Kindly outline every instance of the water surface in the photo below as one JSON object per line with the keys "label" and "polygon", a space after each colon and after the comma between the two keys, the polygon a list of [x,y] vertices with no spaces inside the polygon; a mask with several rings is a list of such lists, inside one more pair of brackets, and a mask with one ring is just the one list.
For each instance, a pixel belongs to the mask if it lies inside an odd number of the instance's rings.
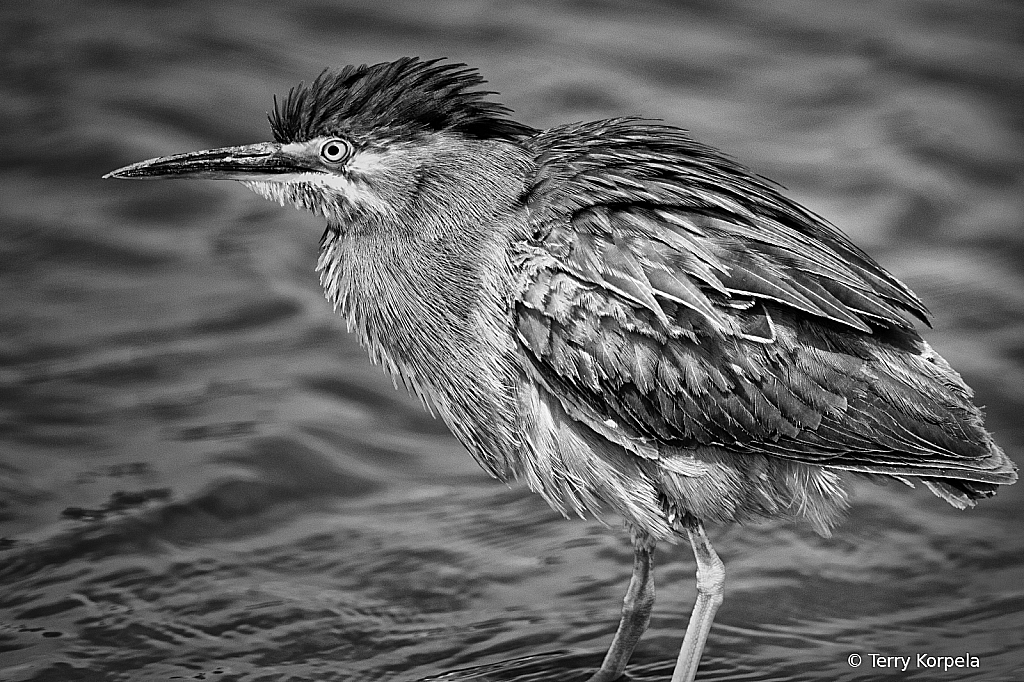
{"label": "water surface", "polygon": [[[368,361],[322,297],[313,268],[321,225],[316,218],[265,202],[231,182],[117,183],[98,179],[113,168],[150,156],[267,139],[271,96],[327,67],[417,55],[446,56],[478,66],[521,119],[536,126],[634,113],[681,125],[791,188],[789,193],[833,221],[920,294],[935,315],[927,338],[974,386],[1000,443],[1021,462],[1024,397],[1024,11],[1011,2],[714,2],[443,2],[427,13],[422,3],[309,2],[13,3],[0,8],[0,188],[0,679],[12,682],[63,680],[583,680],[600,661],[613,631],[631,566],[630,548],[616,521],[561,520],[536,495],[489,480],[445,430]],[[729,573],[699,680],[1023,680],[1024,487],[1011,488],[969,512],[956,511],[925,491],[856,482],[850,517],[831,540],[783,522],[710,530]],[[656,557],[660,600],[629,672],[633,680],[667,680],[694,596],[693,563],[687,547],[664,547]],[[916,655],[956,656],[977,656],[980,667],[945,671],[917,664]],[[906,671],[873,664],[872,654],[915,657]]]}

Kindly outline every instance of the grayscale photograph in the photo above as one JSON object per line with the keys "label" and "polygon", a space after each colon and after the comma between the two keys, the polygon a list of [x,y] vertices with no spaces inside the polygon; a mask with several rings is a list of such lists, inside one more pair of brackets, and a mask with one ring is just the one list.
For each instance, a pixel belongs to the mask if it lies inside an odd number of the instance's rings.
{"label": "grayscale photograph", "polygon": [[1024,4],[1002,0],[795,0],[391,1],[41,2],[0,6],[0,598],[0,679],[5,682],[180,681],[257,682],[907,682],[1024,680],[1024,486],[1016,485],[1024,451]]}

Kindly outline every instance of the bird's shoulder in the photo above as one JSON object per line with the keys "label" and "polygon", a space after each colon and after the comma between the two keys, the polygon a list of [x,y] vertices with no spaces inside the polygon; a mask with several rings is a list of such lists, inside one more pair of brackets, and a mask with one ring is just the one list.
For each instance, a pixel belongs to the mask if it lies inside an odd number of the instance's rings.
{"label": "bird's shoulder", "polygon": [[530,236],[517,246],[545,268],[559,270],[637,303],[664,320],[664,302],[679,304],[704,315],[715,328],[727,324],[720,311],[753,299],[778,303],[806,314],[869,333],[874,325],[909,329],[908,315],[926,321],[927,311],[915,295],[826,221],[782,195],[776,186],[691,137],[681,129],[636,119],[616,119],[552,128],[526,142],[537,158],[536,173],[525,194]]}

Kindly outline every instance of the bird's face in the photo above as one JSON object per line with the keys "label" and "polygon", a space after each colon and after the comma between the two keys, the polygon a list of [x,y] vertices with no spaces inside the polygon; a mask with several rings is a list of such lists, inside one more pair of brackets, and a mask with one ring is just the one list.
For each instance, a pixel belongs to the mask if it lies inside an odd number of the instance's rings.
{"label": "bird's face", "polygon": [[[322,215],[338,230],[366,218],[368,223],[400,224],[411,212],[406,209],[434,171],[450,169],[455,158],[465,165],[473,164],[472,142],[517,139],[536,131],[506,118],[507,109],[483,99],[488,93],[471,90],[483,80],[464,65],[405,58],[390,63],[346,68],[337,73],[324,71],[311,85],[295,87],[270,116],[276,141],[179,154],[135,163],[105,175],[110,178],[201,178],[237,180],[265,197]],[[459,184],[454,177],[447,190],[456,192]]]}
{"label": "bird's face", "polygon": [[353,142],[339,135],[323,135],[308,140],[284,143],[268,142],[185,153],[142,161],[111,172],[104,177],[133,179],[200,178],[237,180],[266,198],[323,215],[333,225],[345,225],[361,214],[390,212],[395,208],[380,194],[391,195],[389,178],[399,175],[406,164],[400,158],[409,145],[396,142],[388,149],[376,148],[358,149]]}

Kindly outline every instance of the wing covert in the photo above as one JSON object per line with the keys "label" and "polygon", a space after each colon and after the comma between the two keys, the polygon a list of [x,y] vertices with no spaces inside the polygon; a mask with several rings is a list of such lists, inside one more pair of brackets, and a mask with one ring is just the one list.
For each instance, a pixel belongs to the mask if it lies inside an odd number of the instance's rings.
{"label": "wing covert", "polygon": [[533,140],[542,166],[527,202],[533,238],[516,245],[514,265],[520,280],[514,318],[527,369],[577,419],[628,440],[693,448],[710,445],[868,471],[889,471],[895,467],[927,473],[951,466],[986,469],[989,442],[965,385],[919,338],[907,316],[926,320],[927,311],[913,293],[821,219],[781,196],[771,185],[674,128],[622,119],[546,131]]}

